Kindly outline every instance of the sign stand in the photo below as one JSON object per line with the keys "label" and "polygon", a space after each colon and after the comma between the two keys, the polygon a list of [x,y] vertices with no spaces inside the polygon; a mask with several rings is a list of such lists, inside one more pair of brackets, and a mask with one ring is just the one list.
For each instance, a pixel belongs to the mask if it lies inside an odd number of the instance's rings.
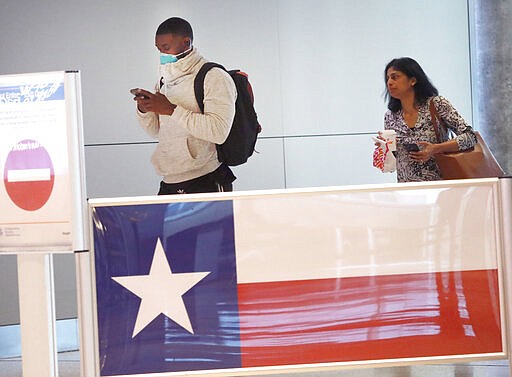
{"label": "sign stand", "polygon": [[24,253],[17,256],[20,310],[22,361],[23,376],[58,377],[57,349],[56,344],[56,327],[53,261],[53,255],[49,253]]}
{"label": "sign stand", "polygon": [[58,377],[53,253],[88,249],[85,231],[86,218],[85,181],[80,76],[77,71],[59,71],[0,76],[0,164],[4,181],[0,188],[0,253],[17,254],[20,310],[21,343],[23,376]]}

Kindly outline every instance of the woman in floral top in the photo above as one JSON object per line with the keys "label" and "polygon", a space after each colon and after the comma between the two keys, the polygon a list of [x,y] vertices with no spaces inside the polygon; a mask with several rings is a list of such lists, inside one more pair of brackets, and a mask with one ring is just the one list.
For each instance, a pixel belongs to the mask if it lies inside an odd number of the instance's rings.
{"label": "woman in floral top", "polygon": [[[418,63],[411,58],[404,57],[392,60],[388,63],[384,72],[386,85],[386,98],[388,102],[388,110],[385,115],[384,122],[384,128],[388,130],[395,130],[397,135],[397,182],[424,181],[438,180],[442,179],[437,165],[433,156],[438,153],[471,149],[476,143],[476,138],[471,128],[448,100],[438,95],[438,91],[432,84]],[[429,106],[432,101],[440,119],[448,129],[454,132],[457,137],[449,139],[444,135],[444,142],[438,144],[430,113]],[[421,150],[415,152],[408,152],[405,148],[405,144],[417,144]]]}

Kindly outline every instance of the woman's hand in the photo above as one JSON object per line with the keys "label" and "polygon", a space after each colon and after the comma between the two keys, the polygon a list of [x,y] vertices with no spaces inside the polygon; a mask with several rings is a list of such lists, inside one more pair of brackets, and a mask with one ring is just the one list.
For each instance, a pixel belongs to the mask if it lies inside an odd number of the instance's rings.
{"label": "woman's hand", "polygon": [[417,143],[420,147],[420,151],[416,152],[409,152],[409,156],[410,156],[412,160],[419,162],[424,162],[428,160],[434,156],[434,154],[438,153],[437,150],[436,145],[438,144],[434,144],[422,141],[417,142]]}
{"label": "woman's hand", "polygon": [[[380,130],[378,133],[378,136],[373,140],[377,139],[382,140],[384,142],[386,142],[386,140],[383,136],[382,138],[382,133]],[[374,145],[377,146],[383,145],[381,144],[383,143],[379,143],[378,141],[375,141]]]}
{"label": "woman's hand", "polygon": [[139,91],[140,94],[134,97],[134,99],[137,103],[138,109],[142,112],[146,112],[150,111],[160,115],[172,115],[176,106],[169,101],[166,96],[158,92],[154,93],[141,89]]}
{"label": "woman's hand", "polygon": [[435,143],[435,144],[422,141],[416,142],[422,149],[418,152],[410,152],[410,157],[414,160],[419,162],[423,162],[429,160],[427,159],[433,158],[435,154],[451,152],[455,152],[459,151],[458,143],[456,139],[452,139],[442,143]]}

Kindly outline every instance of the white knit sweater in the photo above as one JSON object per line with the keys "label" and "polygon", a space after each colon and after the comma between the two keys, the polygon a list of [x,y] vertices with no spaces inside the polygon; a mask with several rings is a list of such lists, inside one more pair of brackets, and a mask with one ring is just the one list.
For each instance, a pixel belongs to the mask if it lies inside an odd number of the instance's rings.
{"label": "white knit sweater", "polygon": [[214,68],[206,74],[204,89],[204,114],[201,113],[195,98],[193,85],[196,74],[206,61],[195,48],[190,54],[174,63],[166,65],[162,73],[164,85],[159,89],[161,93],[165,94],[169,101],[177,106],[171,116],[165,115],[157,116],[154,112],[142,113],[137,110],[137,116],[140,124],[151,136],[158,139],[158,144],[151,159],[157,173],[163,177],[163,181],[167,183],[174,183],[181,182],[202,176],[215,170],[220,166],[217,156],[215,143],[221,144],[228,136],[233,120],[235,111],[234,105],[237,93],[234,83],[229,74],[218,68]]}

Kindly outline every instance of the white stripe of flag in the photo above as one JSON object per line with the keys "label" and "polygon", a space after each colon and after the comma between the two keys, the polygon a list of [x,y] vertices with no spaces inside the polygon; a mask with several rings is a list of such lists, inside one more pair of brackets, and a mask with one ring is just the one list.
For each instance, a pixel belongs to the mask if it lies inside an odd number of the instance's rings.
{"label": "white stripe of flag", "polygon": [[399,190],[387,194],[390,198],[387,207],[376,204],[373,192],[343,193],[319,196],[264,198],[250,198],[234,202],[237,273],[238,283],[251,283],[385,275],[497,269],[496,244],[492,186],[438,189],[435,202],[428,197],[434,190],[414,191],[415,198],[407,197]]}

